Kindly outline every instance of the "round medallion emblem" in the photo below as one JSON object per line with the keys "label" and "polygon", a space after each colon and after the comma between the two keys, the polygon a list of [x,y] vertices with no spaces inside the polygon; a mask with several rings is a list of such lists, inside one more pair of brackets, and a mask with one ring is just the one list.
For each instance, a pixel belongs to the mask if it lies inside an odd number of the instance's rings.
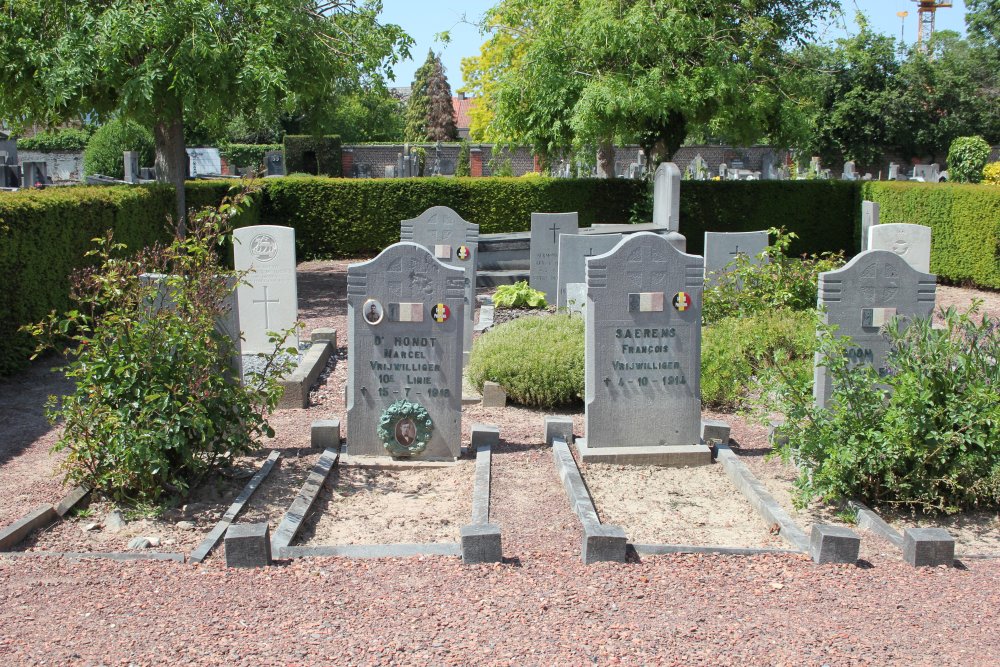
{"label": "round medallion emblem", "polygon": [[435,322],[439,323],[443,323],[449,319],[450,315],[450,309],[445,303],[437,303],[432,310],[432,316]]}
{"label": "round medallion emblem", "polygon": [[433,432],[434,425],[427,410],[420,404],[403,399],[397,401],[385,409],[380,418],[377,434],[388,454],[394,457],[418,456],[424,452]]}
{"label": "round medallion emblem", "polygon": [[374,299],[367,299],[362,306],[362,315],[365,321],[372,325],[378,325],[384,320],[384,309],[381,303]]}
{"label": "round medallion emblem", "polygon": [[250,247],[251,254],[258,262],[267,262],[273,260],[277,254],[277,243],[273,236],[266,234],[259,234],[251,240]]}
{"label": "round medallion emblem", "polygon": [[685,311],[691,307],[693,302],[690,294],[683,292],[679,292],[672,298],[672,304],[675,309],[681,312]]}

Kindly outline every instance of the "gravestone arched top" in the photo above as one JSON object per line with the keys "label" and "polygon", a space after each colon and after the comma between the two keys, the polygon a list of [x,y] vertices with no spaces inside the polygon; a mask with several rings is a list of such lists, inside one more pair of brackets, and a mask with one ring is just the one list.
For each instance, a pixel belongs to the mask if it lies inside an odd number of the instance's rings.
{"label": "gravestone arched top", "polygon": [[423,244],[434,243],[442,244],[457,239],[463,242],[477,243],[479,235],[479,225],[465,220],[454,210],[446,206],[434,206],[427,209],[415,218],[401,220],[401,241],[413,240]]}

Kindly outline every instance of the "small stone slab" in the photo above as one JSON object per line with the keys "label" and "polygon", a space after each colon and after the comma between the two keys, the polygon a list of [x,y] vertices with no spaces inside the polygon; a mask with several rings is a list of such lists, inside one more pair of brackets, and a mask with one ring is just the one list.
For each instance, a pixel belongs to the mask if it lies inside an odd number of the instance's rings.
{"label": "small stone slab", "polygon": [[728,445],[730,441],[731,427],[727,422],[720,420],[702,420],[701,435],[703,442],[707,444],[713,443]]}
{"label": "small stone slab", "polygon": [[582,559],[584,564],[606,561],[615,562],[625,562],[627,555],[627,536],[620,526],[599,524],[599,525],[585,525],[582,552]]}
{"label": "small stone slab", "polygon": [[230,526],[226,533],[225,540],[226,561],[227,567],[263,567],[271,565],[271,549],[269,527],[267,522],[248,524],[237,524]]}
{"label": "small stone slab", "polygon": [[856,563],[860,549],[860,537],[852,530],[846,527],[823,524],[813,524],[810,542],[810,555],[817,564],[837,563]]}
{"label": "small stone slab", "polygon": [[63,517],[81,501],[86,497],[90,490],[88,487],[82,485],[76,487],[69,492],[55,508],[55,510],[59,517]]}
{"label": "small stone slab", "polygon": [[605,447],[597,449],[588,448],[586,438],[578,438],[575,443],[579,455],[582,461],[589,463],[605,463],[625,465],[652,465],[664,467],[681,467],[709,465],[712,461],[712,449],[704,444],[682,446],[676,445],[668,447],[654,446],[626,447]]}
{"label": "small stone slab", "polygon": [[311,447],[316,448],[336,450],[340,447],[340,419],[329,419],[327,420],[317,420],[312,423],[311,428]]}
{"label": "small stone slab", "polygon": [[309,392],[326,366],[327,362],[333,354],[334,346],[330,341],[318,341],[305,351],[301,363],[294,369],[290,375],[279,380],[284,390],[278,405],[279,409],[292,408],[307,408],[309,404]]}
{"label": "small stone slab", "polygon": [[506,406],[507,400],[507,395],[502,386],[495,382],[486,381],[483,386],[482,399],[481,403],[483,407],[492,408],[501,408]]}
{"label": "small stone slab", "polygon": [[202,563],[211,551],[226,532],[230,525],[236,518],[252,495],[270,473],[280,456],[279,450],[273,450],[255,475],[254,475],[228,509],[226,513],[209,534],[189,556],[189,563]]}
{"label": "small stone slab", "polygon": [[904,531],[903,542],[903,557],[906,562],[915,567],[945,565],[951,567],[954,563],[955,543],[954,539],[946,530],[939,528],[909,528]]}
{"label": "small stone slab", "polygon": [[558,416],[544,416],[544,428],[545,444],[552,446],[554,438],[559,438],[568,443],[574,443],[573,428],[573,421],[572,417]]}
{"label": "small stone slab", "polygon": [[463,563],[468,564],[502,562],[502,547],[500,527],[496,524],[474,524],[461,527],[460,532]]}
{"label": "small stone slab", "polygon": [[312,331],[310,337],[311,342],[315,343],[324,342],[329,342],[334,350],[337,346],[337,330],[334,328],[317,328]]}
{"label": "small stone slab", "polygon": [[297,496],[285,514],[273,536],[271,549],[274,554],[280,554],[282,549],[290,544],[313,504],[338,457],[338,451],[327,449],[314,466]]}
{"label": "small stone slab", "polygon": [[494,425],[477,423],[472,425],[471,430],[471,448],[474,453],[483,448],[490,448],[499,444],[500,436],[500,432],[498,427]]}
{"label": "small stone slab", "polygon": [[59,515],[51,505],[42,505],[35,509],[13,524],[0,531],[0,551],[4,551],[13,547],[19,543],[35,530],[49,525],[58,519]]}

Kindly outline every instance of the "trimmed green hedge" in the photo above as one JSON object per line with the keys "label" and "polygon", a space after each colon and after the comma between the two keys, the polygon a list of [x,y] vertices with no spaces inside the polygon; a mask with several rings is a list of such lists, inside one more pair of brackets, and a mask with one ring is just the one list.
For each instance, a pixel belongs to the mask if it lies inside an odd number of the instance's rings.
{"label": "trimmed green hedge", "polygon": [[343,176],[342,152],[342,143],[339,135],[316,136],[306,135],[285,135],[284,140],[284,146],[286,174],[301,173],[334,177],[339,177]]}
{"label": "trimmed green hedge", "polygon": [[220,147],[220,154],[226,160],[228,164],[242,168],[260,169],[264,166],[265,154],[270,151],[279,151],[283,149],[282,144],[226,144]]}
{"label": "trimmed green hedge", "polygon": [[119,187],[77,187],[7,193],[0,196],[0,270],[4,287],[0,292],[0,375],[7,374],[24,365],[34,345],[29,336],[18,332],[21,325],[38,321],[51,310],[64,310],[69,306],[70,273],[88,263],[83,254],[93,247],[91,239],[102,236],[110,229],[114,230],[116,240],[137,249],[168,237],[164,213],[172,208],[173,188],[158,186],[137,188]]}
{"label": "trimmed green hedge", "polygon": [[900,182],[869,182],[861,185],[864,198],[880,203],[880,223],[914,223],[932,227],[931,272],[948,281],[1000,289],[1000,188],[991,185],[931,184]]}

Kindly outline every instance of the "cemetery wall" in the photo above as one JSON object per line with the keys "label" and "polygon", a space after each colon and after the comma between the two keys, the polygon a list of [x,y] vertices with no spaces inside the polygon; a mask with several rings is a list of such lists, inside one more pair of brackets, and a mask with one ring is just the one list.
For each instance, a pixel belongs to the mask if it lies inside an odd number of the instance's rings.
{"label": "cemetery wall", "polygon": [[63,311],[69,306],[70,273],[86,265],[85,252],[93,247],[92,239],[113,230],[115,241],[126,244],[130,248],[142,248],[166,237],[165,214],[173,208],[173,188],[161,186],[141,188],[61,188],[3,194],[0,198],[0,274],[4,288],[0,292],[0,375],[8,374],[25,364],[34,345],[28,336],[17,331],[20,326],[38,321],[52,310]]}
{"label": "cemetery wall", "polygon": [[83,180],[83,152],[72,151],[54,152],[48,152],[29,150],[18,150],[18,162],[46,162],[47,173],[54,183],[64,183],[79,182]]}
{"label": "cemetery wall", "polygon": [[880,203],[880,223],[916,223],[930,227],[932,240],[930,272],[948,281],[996,289],[1000,288],[1000,188],[990,185],[963,185],[953,184],[943,187],[930,184],[899,182],[874,182],[861,185],[863,198]]}
{"label": "cemetery wall", "polygon": [[[385,167],[397,164],[399,155],[404,154],[404,144],[349,144],[344,146],[345,151],[350,150],[353,154],[353,171],[347,177],[383,178],[385,174]],[[483,167],[483,176],[490,176],[504,163],[510,159],[512,176],[519,176],[534,171],[534,155],[530,148],[519,147],[512,151],[498,149],[495,156],[492,144],[471,143],[471,147],[482,149]],[[453,175],[461,146],[460,143],[448,142],[441,145],[440,158],[446,165],[441,172],[445,175]],[[425,175],[429,175],[435,164],[436,143],[421,143],[409,145],[422,148],[426,151]]]}

